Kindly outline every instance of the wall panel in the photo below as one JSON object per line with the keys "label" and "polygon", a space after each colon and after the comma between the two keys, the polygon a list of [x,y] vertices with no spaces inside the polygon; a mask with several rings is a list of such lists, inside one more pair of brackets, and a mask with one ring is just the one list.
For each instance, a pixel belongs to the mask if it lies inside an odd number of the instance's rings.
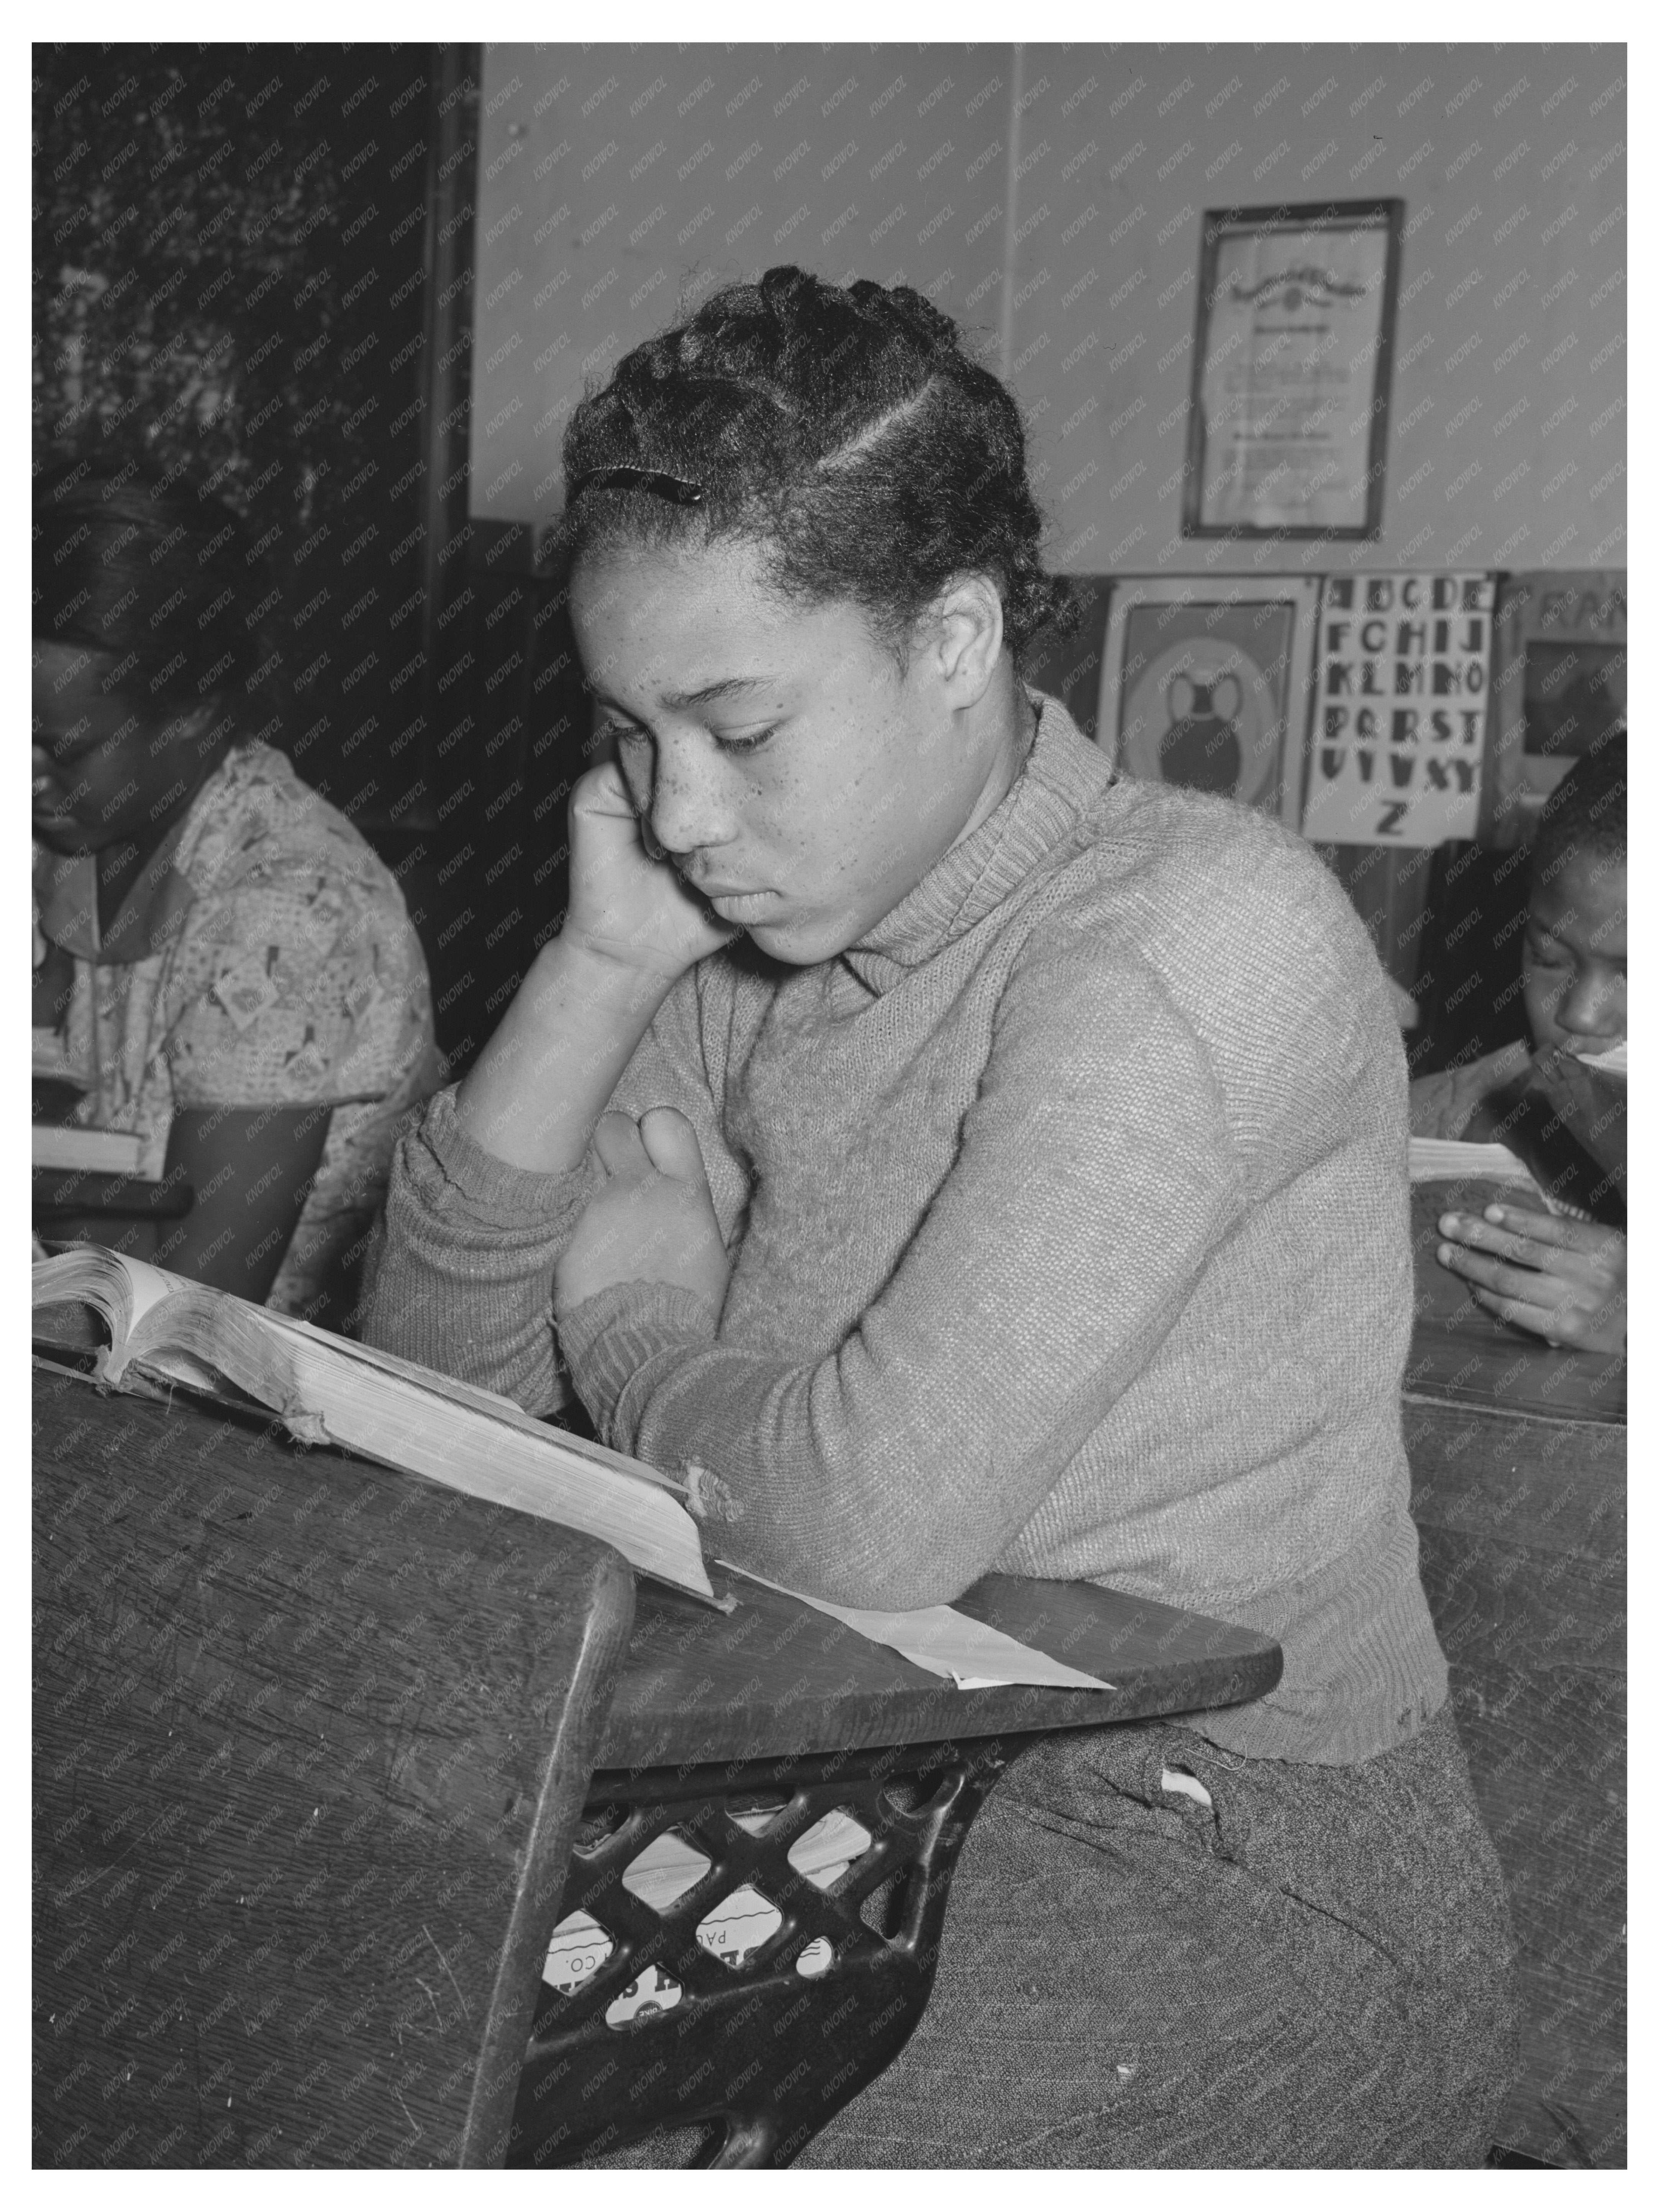
{"label": "wall panel", "polygon": [[586,380],[603,379],[623,353],[721,283],[792,259],[844,282],[860,275],[911,283],[953,313],[1000,329],[1006,267],[1006,161],[997,139],[1012,70],[1007,49],[696,47],[487,49],[480,114],[478,253],[471,456],[472,513],[500,520],[543,520],[559,506],[558,440]]}
{"label": "wall panel", "polygon": [[1395,195],[1407,202],[1383,535],[1338,554],[1362,566],[1582,567],[1625,557],[1625,50],[1620,46],[1243,46],[494,48],[485,54],[481,121],[473,513],[539,520],[557,510],[556,438],[582,384],[667,319],[676,299],[788,258],[833,276],[906,277],[967,324],[1026,404],[1057,565],[1079,573],[1126,568],[1183,572],[1329,566],[1328,547],[1182,542],[1178,527],[1201,216],[1208,206]]}

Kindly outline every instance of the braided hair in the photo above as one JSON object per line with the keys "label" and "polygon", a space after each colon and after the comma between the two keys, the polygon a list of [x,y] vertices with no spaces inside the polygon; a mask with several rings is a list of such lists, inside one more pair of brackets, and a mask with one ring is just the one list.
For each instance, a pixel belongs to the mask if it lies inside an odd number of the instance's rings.
{"label": "braided hair", "polygon": [[956,325],[911,288],[860,280],[842,288],[789,265],[716,292],[690,318],[624,356],[607,384],[575,409],[562,442],[568,501],[558,546],[568,562],[622,542],[659,545],[743,535],[768,549],[774,588],[808,604],[844,599],[859,605],[902,662],[915,620],[939,592],[964,572],[990,575],[1001,595],[1005,635],[1016,663],[1040,629],[1066,623],[1072,596],[1041,564],[1042,520],[1026,478],[1024,436],[1016,402],[1000,380],[964,351]]}

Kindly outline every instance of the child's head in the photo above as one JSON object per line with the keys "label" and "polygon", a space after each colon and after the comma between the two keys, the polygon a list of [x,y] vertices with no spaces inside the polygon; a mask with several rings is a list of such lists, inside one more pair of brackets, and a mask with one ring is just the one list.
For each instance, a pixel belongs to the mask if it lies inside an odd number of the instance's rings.
{"label": "child's head", "polygon": [[1580,757],[1544,805],[1533,842],[1528,920],[1523,960],[1525,1000],[1534,1047],[1598,1054],[1624,1042],[1626,1035],[1627,884],[1625,727],[1620,723]]}
{"label": "child's head", "polygon": [[181,781],[194,787],[208,751],[223,750],[226,700],[246,694],[246,680],[258,659],[260,637],[247,612],[252,580],[241,522],[217,500],[202,500],[187,486],[171,487],[133,462],[121,469],[85,461],[39,485],[33,501],[34,811],[37,836],[58,850],[99,849],[149,833]]}
{"label": "child's head", "polygon": [[1008,391],[963,349],[954,325],[908,288],[830,284],[792,267],[716,293],[685,322],[635,349],[574,415],[564,441],[572,613],[586,673],[638,810],[688,881],[778,958],[817,961],[859,940],[995,802],[1023,714],[1014,665],[1036,630],[1070,604],[1065,586],[1043,573],[1018,411]]}
{"label": "child's head", "polygon": [[[863,280],[842,288],[787,265],[714,294],[691,317],[624,356],[605,388],[576,408],[562,445],[568,501],[563,538],[573,563],[617,544],[684,547],[738,537],[765,548],[767,579],[781,595],[804,603],[854,602],[902,656],[915,621],[948,582],[970,570],[990,574],[1001,597],[1004,640],[1014,657],[1068,603],[1065,587],[1042,572],[1040,517],[1026,479],[1024,429],[1012,394],[963,349],[955,324],[911,289]],[[659,472],[696,489],[696,501],[595,475],[619,467]]]}

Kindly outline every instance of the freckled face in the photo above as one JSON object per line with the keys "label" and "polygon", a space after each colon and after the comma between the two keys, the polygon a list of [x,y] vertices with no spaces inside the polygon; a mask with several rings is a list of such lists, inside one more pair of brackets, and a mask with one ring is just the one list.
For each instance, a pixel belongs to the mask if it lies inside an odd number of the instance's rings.
{"label": "freckled face", "polygon": [[916,885],[949,848],[994,809],[1007,785],[1006,747],[951,710],[934,655],[916,650],[902,672],[857,606],[846,601],[803,607],[780,598],[764,583],[760,550],[744,540],[690,550],[616,552],[581,563],[572,583],[572,616],[585,669],[640,817],[684,879],[773,957],[799,965],[826,959],[860,940]]}
{"label": "freckled face", "polygon": [[1567,863],[1546,884],[1536,884],[1531,896],[1523,960],[1525,1003],[1534,1045],[1541,1049],[1557,1046],[1596,1053],[1611,1049],[1626,1038],[1627,867],[1624,860],[1595,851],[1574,849]]}

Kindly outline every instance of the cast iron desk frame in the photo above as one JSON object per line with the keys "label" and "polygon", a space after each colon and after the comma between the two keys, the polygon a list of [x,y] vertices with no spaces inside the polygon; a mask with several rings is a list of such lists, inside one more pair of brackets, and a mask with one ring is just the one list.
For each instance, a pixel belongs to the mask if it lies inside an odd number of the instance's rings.
{"label": "cast iron desk frame", "polygon": [[[544,1986],[518,2100],[507,2163],[560,2166],[619,2148],[660,2127],[700,2128],[699,2165],[786,2166],[828,2119],[890,2062],[922,2016],[932,1986],[951,1875],[975,1813],[1005,1766],[1030,1735],[1238,1702],[1273,1688],[1283,1663],[1277,1645],[1249,1632],[1085,1585],[991,1577],[958,1601],[962,1608],[1114,1684],[1109,1693],[1018,1686],[962,1692],[779,1593],[734,1580],[741,1612],[728,1621],[641,1585],[634,1636],[620,1671],[560,1911],[586,1911],[612,1938],[613,1948],[592,1978],[567,1996]],[[630,1861],[669,1830],[693,1844],[711,1863],[691,1888],[657,1910],[629,1893],[621,1879]],[[736,1967],[703,1948],[695,1931],[713,1906],[747,1884],[781,1914],[774,1933]],[[789,1865],[788,1848],[832,1809],[853,1814],[872,1843],[826,1891]],[[605,2009],[650,1966],[680,1986],[674,2007],[609,2028]],[[832,1947],[834,1962],[820,1978],[804,1979],[794,1962],[819,1938]],[[778,1808],[758,1836],[732,1818],[759,1797]],[[690,1712],[683,1700],[688,1680],[703,1693]]]}

